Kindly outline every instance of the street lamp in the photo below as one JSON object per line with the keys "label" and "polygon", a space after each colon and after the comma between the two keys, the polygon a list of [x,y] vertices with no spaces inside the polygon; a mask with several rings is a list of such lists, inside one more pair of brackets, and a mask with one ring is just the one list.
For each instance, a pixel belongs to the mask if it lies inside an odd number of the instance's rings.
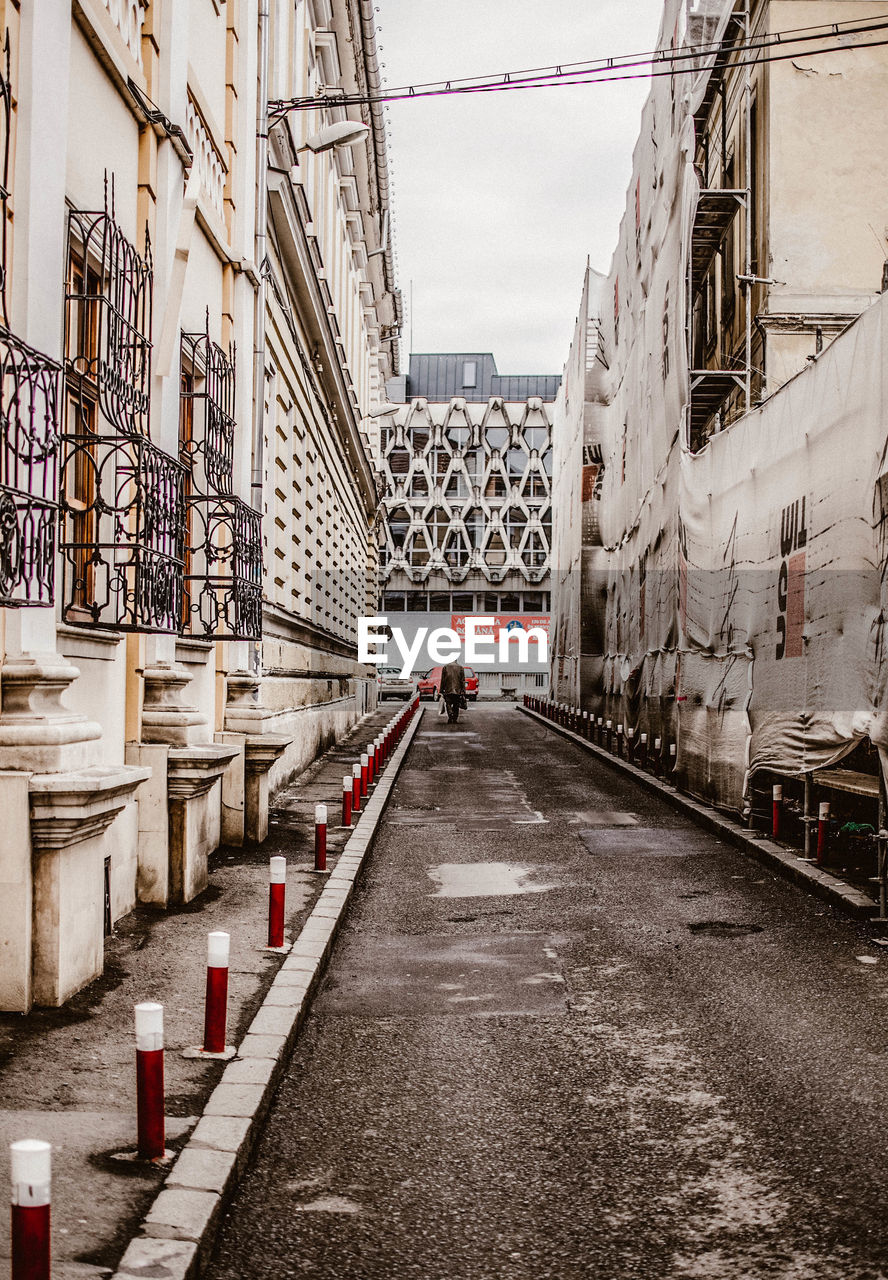
{"label": "street lamp", "polygon": [[316,153],[353,146],[367,137],[371,129],[363,123],[350,120],[343,120],[326,126],[308,138],[302,147],[297,149],[297,154],[306,149]]}

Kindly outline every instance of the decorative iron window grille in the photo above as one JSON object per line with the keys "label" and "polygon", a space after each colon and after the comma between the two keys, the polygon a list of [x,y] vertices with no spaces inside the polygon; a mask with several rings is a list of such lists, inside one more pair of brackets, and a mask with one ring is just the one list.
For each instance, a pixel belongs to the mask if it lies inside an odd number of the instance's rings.
{"label": "decorative iron window grille", "polygon": [[260,639],[262,627],[262,547],[260,514],[232,492],[235,421],[235,349],[226,352],[208,336],[209,316],[206,333],[182,335],[182,375],[180,417],[180,459],[186,469],[186,529],[184,589],[181,628],[184,633],[212,639]]}
{"label": "decorative iron window grille", "polygon": [[3,51],[5,60],[4,69],[0,77],[0,128],[2,135],[0,142],[0,156],[2,160],[2,183],[0,187],[0,216],[2,220],[0,227],[0,309],[3,325],[8,328],[9,324],[7,289],[7,265],[8,207],[10,195],[9,170],[11,143],[12,113],[12,95],[10,45],[8,29],[4,41]]}
{"label": "decorative iron window grille", "polygon": [[69,258],[66,297],[68,377],[86,381],[94,388],[102,415],[114,434],[149,437],[149,419],[153,274],[149,239],[146,231],[146,253],[143,259],[123,234],[115,220],[113,183],[110,206],[106,181],[105,208],[100,212],[71,211],[69,215]]}
{"label": "decorative iron window grille", "polygon": [[7,31],[3,48],[5,59],[0,78],[0,294],[0,498],[0,606],[51,606],[54,602],[54,578],[56,537],[60,364],[32,348],[10,331],[7,292],[7,244],[12,105],[10,43]]}
{"label": "decorative iron window grille", "polygon": [[0,324],[0,606],[53,605],[56,537],[59,430],[59,386],[61,365],[28,346]]}
{"label": "decorative iron window grille", "polygon": [[71,624],[133,631],[178,632],[181,615],[185,516],[185,466],[152,443],[149,436],[152,281],[150,248],[142,259],[117,225],[106,182],[105,207],[101,213],[70,212],[65,318],[66,425],[63,437],[62,504],[63,621]]}
{"label": "decorative iron window grille", "polygon": [[177,632],[181,615],[182,599],[184,509],[184,467],[147,439],[130,439],[87,432],[65,436],[66,452],[63,474],[64,535],[62,545],[65,587],[62,617],[68,623],[150,632]]}

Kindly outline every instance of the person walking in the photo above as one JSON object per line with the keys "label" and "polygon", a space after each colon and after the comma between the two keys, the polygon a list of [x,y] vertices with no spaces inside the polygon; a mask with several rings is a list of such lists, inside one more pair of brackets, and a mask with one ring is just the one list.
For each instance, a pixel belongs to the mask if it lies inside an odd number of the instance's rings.
{"label": "person walking", "polygon": [[448,723],[457,723],[460,709],[465,709],[467,705],[466,698],[465,670],[455,658],[442,668],[439,690],[439,694],[446,706]]}

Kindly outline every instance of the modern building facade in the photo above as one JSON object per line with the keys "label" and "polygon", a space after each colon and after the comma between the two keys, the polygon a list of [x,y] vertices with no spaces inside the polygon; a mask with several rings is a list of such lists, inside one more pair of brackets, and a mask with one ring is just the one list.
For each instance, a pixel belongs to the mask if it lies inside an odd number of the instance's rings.
{"label": "modern building facade", "polygon": [[[369,6],[356,2],[245,5],[217,0],[5,0],[0,6],[8,53],[0,87],[2,182],[2,412],[6,425],[0,476],[3,536],[0,794],[7,821],[0,859],[0,1008],[60,1004],[102,971],[104,935],[139,902],[163,909],[196,896],[206,884],[207,860],[219,842],[262,841],[267,830],[269,793],[373,702],[373,683],[356,661],[355,628],[377,574],[371,528],[378,500],[361,423],[396,367],[397,297],[381,232],[389,201],[382,119],[367,114],[368,136],[347,156],[298,150],[335,112],[264,114],[267,100],[310,95],[320,82],[352,89],[375,83],[379,73]],[[353,567],[354,581],[328,578],[317,554],[319,541]]]}
{"label": "modern building facade", "polygon": [[644,113],[618,246],[607,276],[587,271],[575,334],[555,412],[554,695],[676,746],[675,776],[683,786],[724,806],[750,811],[757,791],[779,778],[807,813],[826,766],[858,758],[870,769],[882,742],[878,571],[883,564],[879,406],[862,395],[879,348],[885,256],[886,194],[876,177],[887,143],[867,151],[886,104],[886,50],[867,46],[866,25],[879,14],[875,4],[758,0],[750,6],[718,0],[689,4],[668,0],[659,40],[665,56],[683,54],[682,73],[655,79]]}
{"label": "modern building facade", "polygon": [[[419,626],[453,626],[458,630],[465,615],[493,616],[498,627],[548,625],[550,584],[552,432],[550,399],[557,377],[515,377],[527,394],[520,402],[493,395],[471,399],[461,394],[467,377],[479,377],[484,357],[461,355],[411,356],[411,386],[434,387],[448,398],[435,400],[418,395],[393,417],[381,420],[380,451],[385,498],[379,527],[381,609],[384,615],[407,614],[397,622],[411,631]],[[480,696],[514,695],[541,686],[546,677],[541,663],[520,670],[512,661],[480,671]],[[389,383],[392,400],[399,389]]]}

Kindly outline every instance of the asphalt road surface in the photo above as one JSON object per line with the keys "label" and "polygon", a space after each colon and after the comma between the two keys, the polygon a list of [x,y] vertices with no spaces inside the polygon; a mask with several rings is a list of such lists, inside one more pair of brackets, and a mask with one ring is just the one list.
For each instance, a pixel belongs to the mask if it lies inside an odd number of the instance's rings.
{"label": "asphalt road surface", "polygon": [[885,1145],[888,1074],[888,958],[856,924],[706,834],[642,789],[514,709],[474,707],[455,727],[427,712],[378,834],[365,878],[270,1116],[258,1153],[224,1224],[209,1273],[215,1280],[378,1277],[426,1280],[541,1280],[545,1277],[872,1280],[888,1275],[888,1180]]}

